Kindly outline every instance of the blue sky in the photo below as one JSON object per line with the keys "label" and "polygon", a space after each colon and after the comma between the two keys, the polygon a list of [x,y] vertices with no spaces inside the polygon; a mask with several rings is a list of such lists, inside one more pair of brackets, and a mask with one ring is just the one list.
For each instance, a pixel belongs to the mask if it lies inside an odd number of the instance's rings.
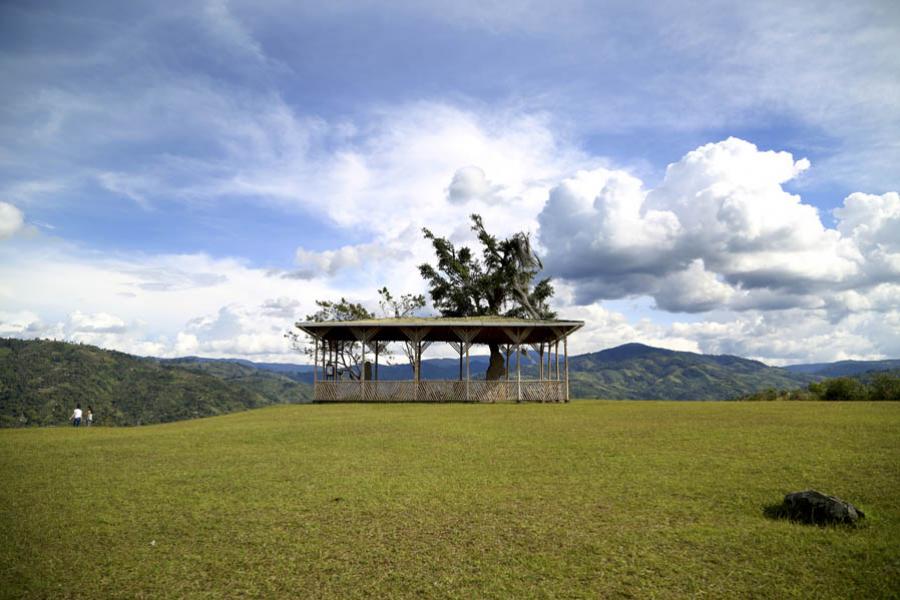
{"label": "blue sky", "polygon": [[[464,243],[467,214],[478,212],[501,234],[524,229],[534,235],[557,282],[559,311],[589,321],[575,348],[584,351],[634,341],[707,352],[733,352],[777,363],[900,355],[900,199],[900,36],[900,7],[892,2],[829,3],[479,2],[210,2],[12,2],[0,6],[0,68],[4,82],[0,126],[0,335],[73,339],[143,354],[198,354],[288,361],[300,359],[281,336],[293,320],[311,312],[313,299],[346,295],[376,307],[374,289],[385,283],[400,291],[422,291],[414,266],[429,256],[418,230],[424,225]],[[449,193],[454,180],[467,192],[458,198]]]}

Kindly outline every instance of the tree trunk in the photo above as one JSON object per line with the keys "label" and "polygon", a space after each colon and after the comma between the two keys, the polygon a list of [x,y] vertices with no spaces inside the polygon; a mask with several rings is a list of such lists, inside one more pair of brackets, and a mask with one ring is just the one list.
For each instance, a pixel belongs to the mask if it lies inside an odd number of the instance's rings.
{"label": "tree trunk", "polygon": [[506,370],[502,353],[498,344],[489,344],[490,354],[490,362],[485,376],[486,380],[499,380],[505,376]]}

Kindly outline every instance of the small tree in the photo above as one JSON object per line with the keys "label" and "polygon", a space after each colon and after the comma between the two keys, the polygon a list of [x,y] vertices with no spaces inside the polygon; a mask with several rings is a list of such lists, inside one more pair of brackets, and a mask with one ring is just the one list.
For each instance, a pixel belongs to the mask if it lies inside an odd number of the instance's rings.
{"label": "small tree", "polygon": [[[383,316],[390,318],[405,318],[413,315],[424,308],[426,304],[425,296],[421,294],[403,294],[399,298],[395,298],[390,292],[386,286],[377,291],[381,299],[379,303]],[[409,341],[403,342],[403,351],[411,367],[415,370],[415,345]]]}
{"label": "small tree", "polygon": [[[316,300],[318,310],[311,315],[307,315],[306,320],[314,322],[341,321],[371,319],[376,317],[361,304],[351,302],[342,297],[339,302]],[[361,376],[362,370],[362,343],[355,341],[338,343],[334,353],[336,362],[335,368],[347,374],[352,379],[358,380]],[[305,336],[296,331],[290,331],[286,335],[292,342],[295,348],[303,352],[312,360],[314,355],[314,346],[309,344]]]}
{"label": "small tree", "polygon": [[[318,310],[311,315],[307,315],[306,320],[314,322],[343,321],[373,319],[377,316],[359,303],[351,302],[342,297],[339,302],[316,300]],[[408,317],[425,307],[426,302],[423,295],[403,294],[398,298],[393,296],[386,286],[378,290],[380,298],[379,303],[383,316],[398,318]],[[339,343],[334,350],[336,355],[336,368],[349,375],[351,379],[359,380],[362,372],[363,345],[357,341]],[[286,335],[292,342],[294,347],[313,360],[315,350],[304,335],[297,331],[290,331]],[[374,351],[377,346],[379,353],[389,357],[387,343],[379,342],[366,345]],[[411,364],[414,364],[414,346],[407,341],[404,345],[404,352]]]}

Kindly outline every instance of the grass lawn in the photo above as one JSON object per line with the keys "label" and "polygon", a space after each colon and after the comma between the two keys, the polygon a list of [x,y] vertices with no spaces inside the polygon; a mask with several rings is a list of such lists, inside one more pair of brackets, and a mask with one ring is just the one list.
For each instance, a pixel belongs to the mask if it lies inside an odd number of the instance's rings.
{"label": "grass lawn", "polygon": [[[0,431],[0,596],[7,597],[497,597],[655,597],[862,598],[900,595],[900,405],[889,403],[706,403],[581,401],[566,405],[300,405],[275,407],[221,417],[139,428],[59,428]],[[812,487],[853,502],[869,516],[861,528],[808,526],[766,518],[762,511],[789,492]]]}

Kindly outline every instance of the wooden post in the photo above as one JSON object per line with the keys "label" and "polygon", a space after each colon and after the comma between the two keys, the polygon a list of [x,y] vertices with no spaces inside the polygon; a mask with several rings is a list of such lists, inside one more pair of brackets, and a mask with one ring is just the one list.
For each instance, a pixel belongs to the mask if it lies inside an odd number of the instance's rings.
{"label": "wooden post", "polygon": [[555,360],[556,380],[560,382],[560,371],[559,348],[559,340],[557,340],[555,344]]}
{"label": "wooden post", "polygon": [[421,378],[421,362],[422,346],[421,341],[416,342],[416,351],[417,363],[415,388],[415,398],[417,402],[419,398],[419,390]]}
{"label": "wooden post", "polygon": [[506,343],[505,362],[505,379],[508,384],[510,377],[510,360],[509,362],[510,355],[510,351],[511,345]]}
{"label": "wooden post", "polygon": [[379,346],[376,340],[375,347],[375,358],[374,377],[374,381],[378,381],[379,377],[378,373],[379,365]]}
{"label": "wooden post", "polygon": [[553,380],[552,358],[553,360],[553,343],[548,341],[547,352],[547,362],[546,366],[547,378],[549,380]]}
{"label": "wooden post", "polygon": [[510,362],[510,351],[511,345],[506,343],[505,352],[505,362],[504,366],[505,374],[505,382],[502,387],[503,391],[502,397],[502,401],[508,401],[509,397],[511,363]]}
{"label": "wooden post", "polygon": [[360,370],[360,402],[365,401],[366,394],[365,393],[365,345],[366,347],[365,341],[360,341],[361,347]]}
{"label": "wooden post", "polygon": [[318,337],[314,337],[314,368],[313,372],[314,380],[314,400],[316,395],[317,382],[318,378],[317,376],[318,370],[318,352],[319,346]]}
{"label": "wooden post", "polygon": [[466,346],[466,384],[465,388],[466,392],[466,401],[468,402],[470,399],[470,348],[471,344],[467,342],[464,342]]}
{"label": "wooden post", "polygon": [[565,392],[564,401],[569,403],[569,369],[568,364],[567,341],[567,336],[563,338],[564,345],[565,379]]}
{"label": "wooden post", "polygon": [[463,379],[463,349],[464,341],[459,348],[459,380],[462,381]]}
{"label": "wooden post", "polygon": [[542,341],[539,345],[539,381],[544,381],[544,363],[543,359],[544,355],[544,344]]}
{"label": "wooden post", "polygon": [[520,345],[516,343],[516,359],[517,381],[517,396],[516,401],[521,403],[521,377],[520,364],[521,352]]}

